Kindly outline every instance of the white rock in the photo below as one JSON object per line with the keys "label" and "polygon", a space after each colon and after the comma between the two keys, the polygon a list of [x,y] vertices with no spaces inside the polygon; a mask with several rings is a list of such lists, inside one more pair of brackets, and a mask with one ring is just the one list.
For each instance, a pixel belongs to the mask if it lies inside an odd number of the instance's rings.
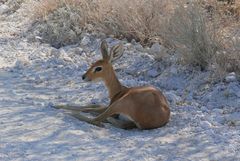
{"label": "white rock", "polygon": [[42,37],[39,36],[35,36],[35,39],[40,40],[42,40]]}
{"label": "white rock", "polygon": [[3,5],[0,6],[0,14],[4,14],[5,13],[9,10],[9,7],[8,6],[3,4]]}
{"label": "white rock", "polygon": [[237,80],[235,72],[231,72],[233,73],[229,73],[225,78],[226,82],[233,82]]}
{"label": "white rock", "polygon": [[91,41],[89,37],[88,36],[84,36],[81,41],[81,45],[85,46],[89,44]]}

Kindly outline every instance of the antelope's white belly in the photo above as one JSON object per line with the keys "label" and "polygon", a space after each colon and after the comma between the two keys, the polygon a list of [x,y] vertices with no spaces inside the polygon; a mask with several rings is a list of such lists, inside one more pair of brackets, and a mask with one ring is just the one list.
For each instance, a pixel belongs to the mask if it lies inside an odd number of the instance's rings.
{"label": "antelope's white belly", "polygon": [[123,114],[119,114],[119,119],[123,121],[129,121],[134,122],[139,129],[141,129],[141,127],[138,122],[137,122],[134,120],[128,115]]}
{"label": "antelope's white belly", "polygon": [[134,121],[130,116],[123,114],[119,114],[119,119],[123,121],[130,121],[134,122]]}

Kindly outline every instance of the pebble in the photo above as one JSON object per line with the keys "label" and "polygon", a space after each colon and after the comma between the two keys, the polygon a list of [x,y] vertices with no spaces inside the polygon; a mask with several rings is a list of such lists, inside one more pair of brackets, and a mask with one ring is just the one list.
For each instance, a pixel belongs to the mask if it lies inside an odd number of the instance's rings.
{"label": "pebble", "polygon": [[151,47],[150,49],[151,53],[158,54],[160,54],[161,50],[161,47],[159,43],[154,43]]}
{"label": "pebble", "polygon": [[9,10],[9,7],[8,6],[3,4],[3,5],[0,6],[0,14],[4,14],[5,13]]}

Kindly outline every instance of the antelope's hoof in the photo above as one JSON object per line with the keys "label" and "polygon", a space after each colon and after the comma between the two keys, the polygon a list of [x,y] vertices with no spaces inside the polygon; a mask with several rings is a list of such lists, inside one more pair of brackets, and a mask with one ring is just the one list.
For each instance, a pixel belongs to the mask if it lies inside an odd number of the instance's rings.
{"label": "antelope's hoof", "polygon": [[91,123],[99,127],[104,127],[104,124],[100,122],[93,122]]}

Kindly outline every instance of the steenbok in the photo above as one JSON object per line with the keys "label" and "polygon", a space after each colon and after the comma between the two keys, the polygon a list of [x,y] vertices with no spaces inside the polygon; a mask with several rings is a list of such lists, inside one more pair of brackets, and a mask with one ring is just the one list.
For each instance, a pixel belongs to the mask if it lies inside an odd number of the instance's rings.
{"label": "steenbok", "polygon": [[[92,81],[103,80],[109,92],[110,104],[106,107],[96,105],[88,106],[84,108],[80,108],[75,106],[55,106],[58,108],[66,109],[74,111],[72,115],[82,121],[84,121],[96,125],[102,125],[102,121],[106,121],[117,127],[125,129],[136,127],[140,129],[151,129],[160,127],[165,125],[169,120],[170,115],[170,111],[169,106],[165,97],[159,90],[155,88],[150,86],[146,86],[134,87],[129,88],[122,85],[117,78],[112,65],[112,62],[116,60],[122,56],[123,52],[123,45],[119,44],[111,48],[110,52],[108,52],[108,46],[106,41],[103,41],[101,44],[102,59],[95,62],[82,77],[83,80],[88,82]],[[82,115],[78,112],[91,112],[98,113],[97,117],[92,119]],[[123,115],[126,119],[119,119],[119,115]]]}

